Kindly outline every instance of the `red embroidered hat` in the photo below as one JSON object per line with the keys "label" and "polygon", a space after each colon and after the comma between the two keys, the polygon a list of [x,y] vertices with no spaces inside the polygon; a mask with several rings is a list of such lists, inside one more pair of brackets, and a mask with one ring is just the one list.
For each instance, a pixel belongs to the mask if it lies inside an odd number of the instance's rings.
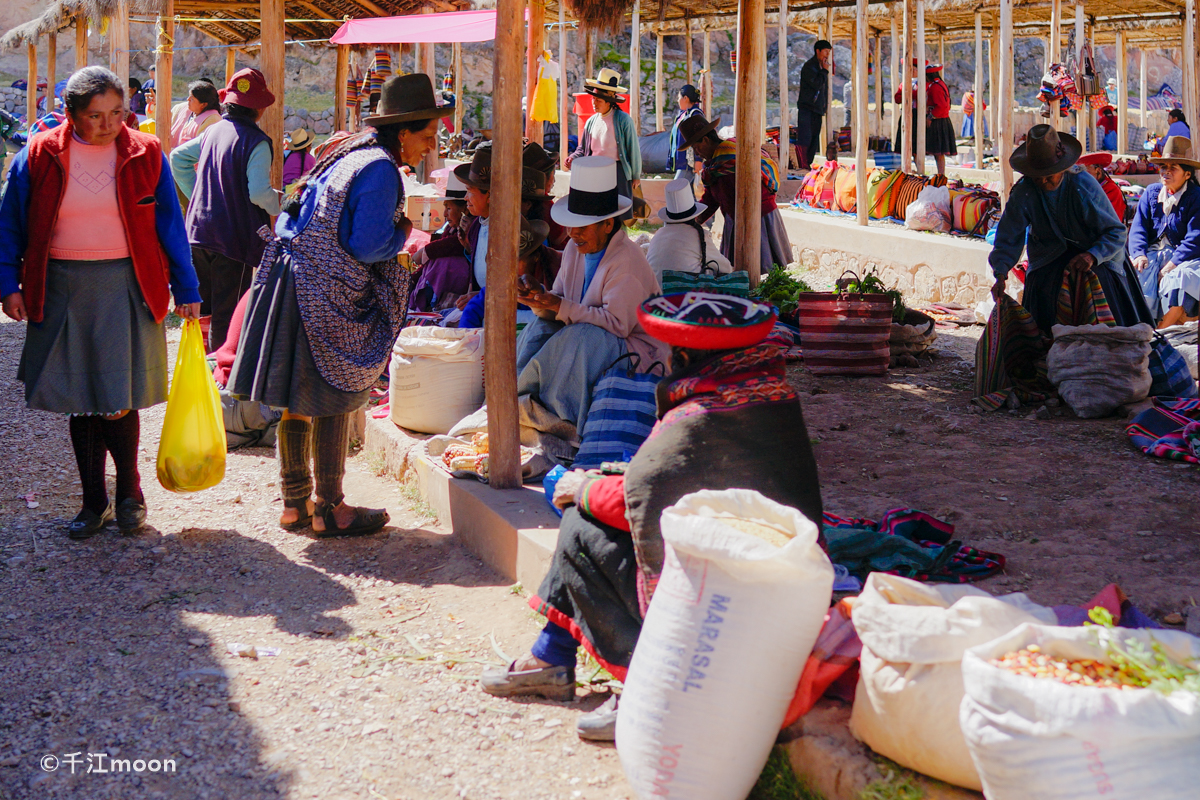
{"label": "red embroidered hat", "polygon": [[654,297],[646,301],[639,307],[638,318],[641,325],[651,336],[669,345],[701,350],[722,350],[746,348],[765,339],[775,324],[776,314],[770,305],[727,294],[694,291],[685,293]]}
{"label": "red embroidered hat", "polygon": [[218,91],[219,100],[223,103],[230,103],[253,109],[265,109],[274,104],[276,99],[273,93],[268,89],[265,78],[261,72],[252,68],[245,68],[235,73],[231,78],[226,88]]}
{"label": "red embroidered hat", "polygon": [[1078,165],[1091,165],[1101,167],[1107,167],[1113,162],[1114,154],[1107,152],[1096,152],[1087,154],[1080,157],[1076,162]]}

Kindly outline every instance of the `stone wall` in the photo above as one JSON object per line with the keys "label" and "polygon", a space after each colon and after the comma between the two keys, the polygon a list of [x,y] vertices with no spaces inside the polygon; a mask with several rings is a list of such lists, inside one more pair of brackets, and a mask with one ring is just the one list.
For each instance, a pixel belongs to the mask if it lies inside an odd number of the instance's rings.
{"label": "stone wall", "polygon": [[330,134],[333,130],[334,118],[334,108],[330,107],[320,111],[309,111],[303,108],[294,108],[285,104],[284,109],[284,130],[289,132],[298,128],[305,128],[317,136]]}
{"label": "stone wall", "polygon": [[17,115],[23,118],[26,110],[26,91],[8,86],[0,87],[0,105],[4,110]]}

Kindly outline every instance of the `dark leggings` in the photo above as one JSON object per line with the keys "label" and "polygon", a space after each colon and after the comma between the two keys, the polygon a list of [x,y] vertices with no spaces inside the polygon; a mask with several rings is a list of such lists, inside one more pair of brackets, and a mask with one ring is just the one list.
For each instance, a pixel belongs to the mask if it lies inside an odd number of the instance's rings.
{"label": "dark leggings", "polygon": [[342,486],[348,443],[349,413],[308,419],[286,418],[280,422],[277,434],[281,481],[281,491],[283,499],[295,505],[312,495],[315,486],[315,494],[324,504],[336,506],[345,498]]}

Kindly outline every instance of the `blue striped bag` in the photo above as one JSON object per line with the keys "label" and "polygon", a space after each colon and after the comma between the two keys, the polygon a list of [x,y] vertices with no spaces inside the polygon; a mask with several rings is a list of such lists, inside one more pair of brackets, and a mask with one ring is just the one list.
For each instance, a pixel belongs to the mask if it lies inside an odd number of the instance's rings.
{"label": "blue striped bag", "polygon": [[[573,468],[598,468],[606,461],[629,461],[648,436],[656,420],[656,386],[663,376],[653,374],[654,366],[663,366],[657,361],[646,374],[637,372],[638,359],[635,354],[627,353],[616,360],[598,381],[590,408],[582,430],[581,443]],[[620,364],[625,358],[630,360],[628,365]]]}
{"label": "blue striped bag", "polygon": [[1193,379],[1186,360],[1167,340],[1162,334],[1156,334],[1151,347],[1149,366],[1152,381],[1149,397],[1163,397],[1196,398],[1198,394],[1197,382]]}

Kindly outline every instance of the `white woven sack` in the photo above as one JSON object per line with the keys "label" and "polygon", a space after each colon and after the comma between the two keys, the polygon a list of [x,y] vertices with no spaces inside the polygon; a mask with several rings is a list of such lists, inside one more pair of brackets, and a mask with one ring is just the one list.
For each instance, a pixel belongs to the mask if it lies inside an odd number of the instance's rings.
{"label": "white woven sack", "polygon": [[[744,800],[764,766],[830,603],[834,568],[817,543],[818,527],[799,512],[748,490],[698,491],[663,511],[661,528],[668,549],[663,573],[647,613],[627,675],[616,730],[617,752],[634,794],[641,800]],[[721,517],[755,520],[795,534],[789,543],[779,548],[721,522]]]}
{"label": "white woven sack", "polygon": [[1147,324],[1142,323],[1129,327],[1098,325],[1071,326],[1055,325],[1052,330],[1054,340],[1047,357],[1048,378],[1056,387],[1063,400],[1082,418],[1096,418],[1112,414],[1118,407],[1138,402],[1146,398],[1150,388],[1149,356],[1154,330]]}
{"label": "white woven sack", "polygon": [[402,331],[393,349],[390,368],[389,402],[391,421],[400,426],[420,433],[445,434],[459,421],[479,408],[484,401],[483,378],[483,333],[481,329],[454,329],[414,326]]}
{"label": "white woven sack", "polygon": [[965,695],[960,711],[960,726],[981,778],[985,797],[992,800],[1194,800],[1200,792],[1200,695],[1179,691],[1167,696],[1149,689],[1126,690],[1069,685],[1052,679],[1025,676],[988,664],[989,660],[1036,643],[1047,654],[1077,659],[1107,660],[1105,643],[1113,636],[1119,641],[1136,640],[1148,648],[1157,641],[1171,659],[1195,667],[1200,664],[1200,639],[1178,631],[1023,625],[1006,636],[966,651],[962,664]]}
{"label": "white woven sack", "polygon": [[978,790],[982,787],[958,725],[959,707],[963,698],[961,662],[965,649],[990,641],[1025,623],[1055,623],[1054,611],[1031,602],[1022,592],[996,597],[979,589],[960,585],[932,585],[881,573],[871,573],[853,609],[852,619],[863,644],[859,680],[849,727],[854,736],[877,752],[906,767],[956,785]]}

